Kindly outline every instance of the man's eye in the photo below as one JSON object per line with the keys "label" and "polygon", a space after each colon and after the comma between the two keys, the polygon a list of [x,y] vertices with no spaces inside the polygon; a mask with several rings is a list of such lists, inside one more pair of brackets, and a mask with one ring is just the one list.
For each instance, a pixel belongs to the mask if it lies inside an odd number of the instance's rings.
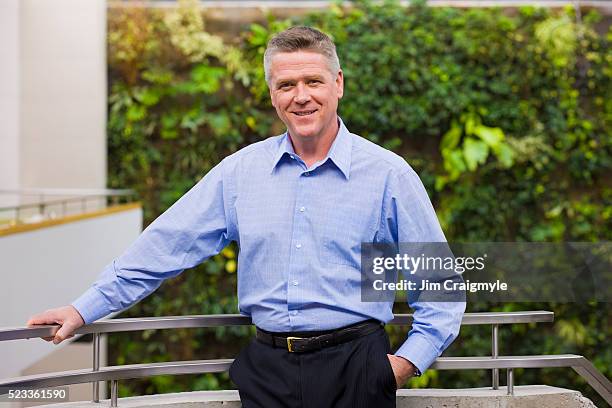
{"label": "man's eye", "polygon": [[292,85],[293,84],[286,83],[284,84],[282,84],[278,87],[282,90],[287,90],[291,89]]}
{"label": "man's eye", "polygon": [[317,80],[311,80],[310,79],[309,84],[318,84],[322,82],[318,80]]}

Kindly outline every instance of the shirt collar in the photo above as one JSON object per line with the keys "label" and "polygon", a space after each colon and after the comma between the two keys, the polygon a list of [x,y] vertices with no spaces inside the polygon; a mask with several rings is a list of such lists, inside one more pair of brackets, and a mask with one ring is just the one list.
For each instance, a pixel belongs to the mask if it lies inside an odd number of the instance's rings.
{"label": "shirt collar", "polygon": [[[347,180],[349,179],[351,159],[352,143],[352,136],[344,124],[341,118],[338,116],[339,128],[338,132],[326,157],[322,162],[323,163],[329,158],[343,174]],[[296,155],[287,132],[285,132],[282,136],[276,153],[272,163],[272,172],[276,168],[278,164],[285,155]]]}

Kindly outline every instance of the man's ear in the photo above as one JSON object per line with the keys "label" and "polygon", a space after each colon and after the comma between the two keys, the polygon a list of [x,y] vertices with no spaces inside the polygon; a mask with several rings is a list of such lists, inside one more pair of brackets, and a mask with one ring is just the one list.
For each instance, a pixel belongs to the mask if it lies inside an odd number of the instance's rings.
{"label": "man's ear", "polygon": [[343,95],[344,89],[343,73],[341,69],[340,69],[338,73],[336,78],[335,83],[337,87],[338,99],[341,99]]}
{"label": "man's ear", "polygon": [[269,83],[268,84],[268,88],[271,102],[272,106],[276,108],[276,103],[275,105],[272,89]]}

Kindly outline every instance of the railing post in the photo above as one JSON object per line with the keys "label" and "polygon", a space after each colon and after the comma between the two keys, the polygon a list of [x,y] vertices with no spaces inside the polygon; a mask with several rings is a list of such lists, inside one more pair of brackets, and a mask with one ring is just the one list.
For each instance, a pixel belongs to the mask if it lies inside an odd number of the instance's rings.
{"label": "railing post", "polygon": [[[100,365],[100,333],[93,333],[93,371],[99,371]],[[96,381],[92,383],[93,389],[93,396],[92,401],[98,404],[99,400],[99,383],[100,382]]]}
{"label": "railing post", "polygon": [[[492,329],[492,358],[497,358],[499,354],[499,324],[493,324]],[[499,369],[495,368],[492,371],[492,388],[495,390],[499,389]]]}
{"label": "railing post", "polygon": [[514,395],[514,380],[513,369],[508,367],[507,372],[507,395]]}
{"label": "railing post", "polygon": [[118,393],[118,380],[111,380],[111,407],[117,407]]}

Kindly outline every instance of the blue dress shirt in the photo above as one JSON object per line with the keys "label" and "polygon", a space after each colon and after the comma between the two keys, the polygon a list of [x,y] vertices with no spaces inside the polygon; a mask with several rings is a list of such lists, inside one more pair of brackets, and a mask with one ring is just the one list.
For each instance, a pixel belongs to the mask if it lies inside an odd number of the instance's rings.
{"label": "blue dress shirt", "polygon": [[[443,242],[445,238],[427,194],[418,176],[401,157],[350,132],[339,118],[340,128],[326,158],[308,167],[294,151],[287,133],[250,145],[227,157],[170,208],[153,222],[125,252],[104,269],[96,282],[73,304],[87,323],[128,307],[151,293],[166,279],[172,277],[218,253],[232,241],[237,241],[240,249],[238,259],[238,296],[240,313],[251,317],[254,324],[265,330],[279,332],[333,329],[371,318],[386,322],[393,318],[391,302],[361,302],[360,246],[362,242]],[[457,335],[466,303],[459,302],[411,302],[414,313],[414,322],[407,339],[395,354],[410,360],[423,373]]]}

